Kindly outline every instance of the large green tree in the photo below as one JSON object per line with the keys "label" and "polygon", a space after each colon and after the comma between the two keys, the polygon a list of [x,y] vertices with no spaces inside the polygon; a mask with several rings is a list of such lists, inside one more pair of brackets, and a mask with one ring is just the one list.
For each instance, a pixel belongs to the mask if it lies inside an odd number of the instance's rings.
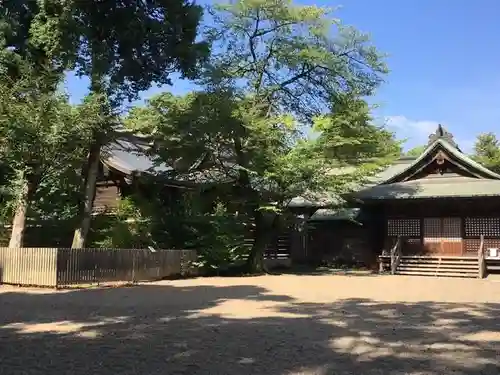
{"label": "large green tree", "polygon": [[[71,23],[68,27],[68,33],[79,46],[76,56],[76,73],[90,77],[90,91],[95,94],[107,94],[115,108],[121,103],[124,98],[133,99],[140,91],[148,89],[152,84],[169,84],[171,73],[180,72],[187,76],[192,76],[199,61],[206,52],[206,43],[196,43],[197,27],[201,17],[201,8],[189,0],[150,0],[126,3],[120,0],[95,2],[73,0]],[[95,132],[89,151],[85,191],[85,201],[82,207],[81,225],[76,229],[72,247],[83,247],[90,224],[101,145],[108,141],[114,130],[110,124],[103,123],[99,131]]]}
{"label": "large green tree", "polygon": [[[206,31],[214,52],[203,70],[202,91],[181,98],[165,94],[151,100],[147,108],[133,111],[128,123],[131,127],[152,133],[157,141],[156,155],[163,161],[178,166],[177,173],[194,175],[193,165],[199,171],[225,182],[232,181],[234,188],[228,199],[237,201],[254,222],[254,242],[248,262],[252,271],[262,271],[262,255],[276,215],[295,196],[307,192],[329,189],[339,192],[352,185],[353,173],[343,175],[327,173],[332,167],[351,165],[357,173],[364,167],[378,164],[376,159],[391,152],[392,135],[373,125],[363,96],[372,94],[381,81],[386,69],[380,55],[364,35],[332,18],[330,10],[314,6],[298,6],[289,1],[240,0],[212,8],[213,26]],[[314,123],[321,134],[315,141],[304,139],[303,130]]]}
{"label": "large green tree", "polygon": [[478,136],[474,145],[473,156],[472,154],[473,159],[480,163],[486,167],[500,174],[500,142],[494,133],[490,132],[488,133],[483,133]]}
{"label": "large green tree", "polygon": [[428,147],[425,145],[419,145],[421,146],[416,146],[412,148],[405,153],[406,156],[412,156],[417,157],[421,155],[425,150]]}
{"label": "large green tree", "polygon": [[[34,69],[51,70],[56,75],[72,68],[78,75],[90,78],[90,92],[100,97],[107,96],[102,102],[102,122],[100,127],[94,129],[94,135],[90,144],[87,162],[84,168],[87,173],[82,186],[85,198],[81,205],[81,223],[75,232],[73,247],[83,247],[90,223],[101,146],[113,136],[113,125],[103,121],[110,116],[108,103],[114,112],[125,99],[133,99],[140,91],[148,89],[153,83],[169,85],[172,72],[179,72],[190,77],[195,73],[198,62],[207,52],[206,43],[196,42],[197,28],[202,15],[201,8],[189,0],[149,0],[126,2],[120,0],[100,1],[70,0],[20,0],[5,3],[0,11],[0,43],[6,46],[0,54],[0,68],[12,77],[19,74],[16,61],[22,59],[31,62]],[[56,85],[50,89],[55,90]]]}
{"label": "large green tree", "polygon": [[[7,217],[12,217],[12,230],[9,247],[22,248],[26,219],[33,202],[37,202],[37,207],[42,207],[55,190],[59,192],[58,200],[64,199],[70,193],[58,188],[66,187],[76,180],[75,170],[85,152],[83,145],[87,142],[90,135],[78,120],[78,110],[73,110],[65,96],[48,90],[45,85],[47,81],[40,73],[39,69],[33,70],[28,63],[22,73],[14,83],[9,75],[0,75],[0,156],[5,170],[10,177],[8,181],[4,181],[4,197],[9,196],[5,203],[10,212],[4,212]],[[57,185],[53,186],[54,181]]]}
{"label": "large green tree", "polygon": [[280,0],[271,2],[264,0],[239,0],[227,4],[214,6],[213,12],[213,26],[207,29],[207,38],[213,42],[214,52],[205,72],[206,83],[210,85],[228,85],[239,88],[242,95],[252,94],[257,102],[279,112],[286,110],[310,123],[313,116],[322,112],[331,105],[338,94],[346,91],[355,92],[360,95],[371,95],[378,86],[387,70],[381,54],[369,42],[369,38],[352,27],[344,25],[335,17],[331,8],[296,5],[290,0]]}

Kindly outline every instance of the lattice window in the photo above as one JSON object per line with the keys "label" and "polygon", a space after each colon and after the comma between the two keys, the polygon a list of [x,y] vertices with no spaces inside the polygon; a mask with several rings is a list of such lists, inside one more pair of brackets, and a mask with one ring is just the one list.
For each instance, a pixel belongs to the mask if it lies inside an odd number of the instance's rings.
{"label": "lattice window", "polygon": [[461,218],[443,218],[442,237],[449,242],[460,242],[462,237],[461,222]]}
{"label": "lattice window", "polygon": [[407,237],[419,237],[421,228],[420,227],[420,219],[388,219],[387,224],[387,235],[390,237],[396,237],[400,236]]}
{"label": "lattice window", "polygon": [[478,237],[482,235],[490,237],[500,237],[500,218],[496,217],[478,217],[474,218],[465,218],[465,235],[468,237]]}
{"label": "lattice window", "polygon": [[440,242],[442,235],[441,219],[439,218],[425,218],[424,221],[424,241],[427,242]]}
{"label": "lattice window", "polygon": [[425,242],[440,242],[445,239],[448,242],[461,242],[462,236],[461,222],[461,218],[453,217],[447,218],[424,218],[424,238]]}

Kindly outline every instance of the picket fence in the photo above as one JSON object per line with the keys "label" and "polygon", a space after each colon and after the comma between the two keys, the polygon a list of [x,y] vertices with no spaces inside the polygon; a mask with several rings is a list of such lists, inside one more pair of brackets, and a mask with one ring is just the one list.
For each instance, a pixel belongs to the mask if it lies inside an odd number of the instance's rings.
{"label": "picket fence", "polygon": [[0,247],[0,283],[26,286],[61,287],[82,284],[96,284],[108,282],[129,282],[148,281],[180,276],[191,276],[196,274],[196,268],[192,266],[192,261],[196,260],[197,255],[195,250],[171,250],[131,249],[79,249],[57,248],[10,248]]}

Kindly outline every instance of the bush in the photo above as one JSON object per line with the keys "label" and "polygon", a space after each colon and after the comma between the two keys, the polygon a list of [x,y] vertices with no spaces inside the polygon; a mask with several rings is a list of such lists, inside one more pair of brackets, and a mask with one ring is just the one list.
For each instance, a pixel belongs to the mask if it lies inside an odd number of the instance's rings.
{"label": "bush", "polygon": [[180,206],[172,213],[173,207],[169,207],[167,212],[159,206],[155,208],[149,204],[143,205],[136,199],[130,197],[120,201],[116,215],[102,222],[102,226],[93,223],[93,232],[94,242],[98,247],[115,248],[144,248],[151,246],[158,248],[173,248],[196,249],[199,257],[194,266],[202,268],[205,273],[216,274],[229,268],[235,264],[244,262],[250,249],[245,243],[245,238],[248,233],[248,219],[243,215],[229,211],[225,205],[217,202],[211,212],[204,213],[192,202],[176,202]]}
{"label": "bush", "polygon": [[237,213],[229,212],[225,206],[221,203],[217,203],[213,211],[208,214],[201,215],[196,219],[197,223],[193,227],[197,239],[190,245],[198,250],[199,258],[196,266],[203,268],[206,272],[215,273],[228,268],[238,262],[245,260],[249,250],[245,244],[246,224],[246,219]]}
{"label": "bush", "polygon": [[97,230],[97,235],[101,239],[96,239],[95,243],[100,247],[105,248],[146,248],[149,246],[156,246],[151,234],[151,218],[143,216],[140,210],[131,198],[125,198],[120,201],[115,215],[109,218],[111,219],[104,223],[103,227]]}

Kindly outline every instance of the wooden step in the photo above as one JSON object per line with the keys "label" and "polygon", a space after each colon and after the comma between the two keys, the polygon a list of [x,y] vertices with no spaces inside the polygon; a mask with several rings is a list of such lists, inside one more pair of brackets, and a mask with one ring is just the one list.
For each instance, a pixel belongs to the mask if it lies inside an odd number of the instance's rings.
{"label": "wooden step", "polygon": [[467,263],[477,263],[479,259],[473,258],[474,259],[469,258],[463,259],[448,259],[428,258],[424,258],[420,259],[416,258],[406,258],[402,257],[401,259],[400,257],[400,261],[411,262],[446,262]]}
{"label": "wooden step", "polygon": [[396,274],[401,275],[425,276],[446,277],[460,277],[473,278],[477,278],[477,273],[438,273],[429,273],[418,271],[397,271]]}
{"label": "wooden step", "polygon": [[[477,261],[477,257],[465,256],[401,256],[401,259],[406,259],[427,260],[454,260],[473,261]],[[381,255],[377,258],[384,260],[390,260],[391,256],[389,255]]]}
{"label": "wooden step", "polygon": [[401,264],[397,267],[400,268],[415,268],[430,269],[434,270],[439,269],[457,269],[472,270],[476,270],[480,269],[478,265],[450,265],[442,264],[438,266],[425,264],[417,264],[419,265],[413,264],[412,265],[406,264]]}
{"label": "wooden step", "polygon": [[479,267],[479,265],[477,262],[473,263],[465,263],[443,262],[439,263],[425,262],[402,262],[398,263],[401,265],[416,266],[437,267],[443,266],[456,267]]}
{"label": "wooden step", "polygon": [[478,277],[478,273],[476,272],[471,273],[455,272],[424,272],[416,270],[400,270],[402,271],[397,271],[396,274],[407,274],[427,276],[449,276],[447,275],[459,276],[461,275],[465,277],[474,277],[474,278]]}
{"label": "wooden step", "polygon": [[401,256],[401,259],[435,259],[440,260],[438,259],[445,260],[477,260],[477,257],[466,257],[458,255],[456,256],[451,255],[447,255],[439,256],[440,255],[435,256],[417,255],[405,255]]}
{"label": "wooden step", "polygon": [[400,260],[400,264],[429,264],[434,265],[443,264],[464,265],[477,265],[478,261],[471,262],[459,261],[416,261]]}
{"label": "wooden step", "polygon": [[[401,275],[455,277],[478,278],[479,269],[478,258],[473,257],[453,256],[402,256],[399,260],[399,264],[395,273]],[[390,256],[379,258],[382,263],[386,265],[390,265]],[[498,269],[500,270],[500,264]]]}
{"label": "wooden step", "polygon": [[428,272],[437,272],[441,271],[446,272],[474,272],[478,271],[479,268],[448,268],[435,267],[431,268],[430,267],[410,266],[412,267],[404,266],[400,266],[399,265],[398,270],[404,270],[402,269],[409,270],[420,270]]}

